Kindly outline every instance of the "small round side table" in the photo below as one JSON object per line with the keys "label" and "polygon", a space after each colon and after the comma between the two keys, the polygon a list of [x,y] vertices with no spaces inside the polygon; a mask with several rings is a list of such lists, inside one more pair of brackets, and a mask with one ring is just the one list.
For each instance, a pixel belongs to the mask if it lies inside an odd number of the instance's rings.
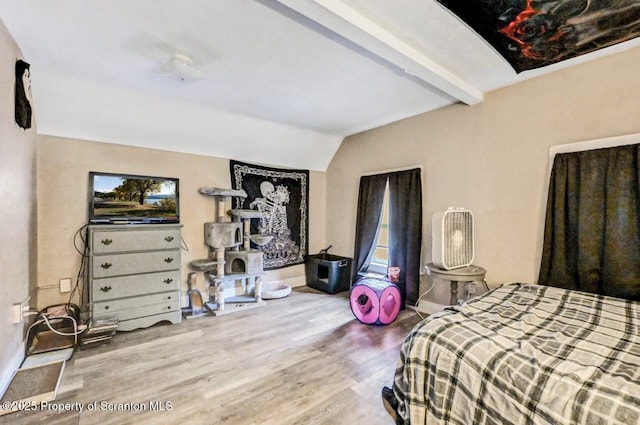
{"label": "small round side table", "polygon": [[453,305],[457,304],[458,300],[458,282],[469,282],[482,281],[485,279],[486,271],[484,268],[478,266],[472,265],[465,267],[448,270],[439,268],[432,263],[428,263],[426,266],[427,273],[434,278],[450,281],[451,295],[450,303]]}

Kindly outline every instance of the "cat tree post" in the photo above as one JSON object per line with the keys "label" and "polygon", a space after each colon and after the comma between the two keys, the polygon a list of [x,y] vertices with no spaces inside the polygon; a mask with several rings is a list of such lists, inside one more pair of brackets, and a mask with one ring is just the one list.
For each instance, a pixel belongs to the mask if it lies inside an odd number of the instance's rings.
{"label": "cat tree post", "polygon": [[224,256],[225,248],[221,247],[215,249],[216,261],[217,265],[216,270],[216,276],[214,280],[215,284],[215,297],[218,311],[224,311],[224,290],[223,286],[224,282],[224,267],[225,261]]}

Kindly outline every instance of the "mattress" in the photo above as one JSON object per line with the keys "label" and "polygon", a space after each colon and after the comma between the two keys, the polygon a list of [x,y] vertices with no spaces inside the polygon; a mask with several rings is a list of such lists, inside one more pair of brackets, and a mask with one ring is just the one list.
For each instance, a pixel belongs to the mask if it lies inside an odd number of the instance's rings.
{"label": "mattress", "polygon": [[537,424],[600,424],[621,425],[640,424],[640,303],[620,299],[537,285],[509,284],[486,293],[461,306],[451,308],[424,320],[411,331],[402,346],[393,386],[394,393],[399,402],[398,413],[403,424]]}

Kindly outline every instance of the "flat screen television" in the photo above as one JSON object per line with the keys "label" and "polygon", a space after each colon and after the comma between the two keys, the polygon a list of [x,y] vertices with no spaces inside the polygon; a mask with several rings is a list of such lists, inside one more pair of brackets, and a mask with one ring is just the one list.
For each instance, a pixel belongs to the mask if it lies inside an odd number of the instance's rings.
{"label": "flat screen television", "polygon": [[89,224],[146,224],[179,223],[179,179],[175,178],[95,172],[89,172]]}

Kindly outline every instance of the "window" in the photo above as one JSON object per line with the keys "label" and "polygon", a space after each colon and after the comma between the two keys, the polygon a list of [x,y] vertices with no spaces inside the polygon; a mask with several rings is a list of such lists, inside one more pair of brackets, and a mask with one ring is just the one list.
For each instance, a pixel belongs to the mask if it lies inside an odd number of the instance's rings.
{"label": "window", "polygon": [[538,280],[540,284],[635,300],[640,300],[640,168],[640,144],[627,145],[592,149],[583,151],[558,153],[554,158],[549,187],[541,266]]}
{"label": "window", "polygon": [[403,296],[403,303],[415,304],[418,297],[420,274],[420,253],[422,230],[422,211],[421,172],[419,168],[361,176],[358,198],[354,247],[354,266],[352,270],[352,278],[354,282],[366,273],[387,274],[388,266],[398,267],[398,285]]}
{"label": "window", "polygon": [[373,255],[369,266],[368,271],[386,275],[387,271],[389,255],[389,193],[388,180],[385,189],[381,214],[381,219],[376,234],[376,243],[373,249]]}

